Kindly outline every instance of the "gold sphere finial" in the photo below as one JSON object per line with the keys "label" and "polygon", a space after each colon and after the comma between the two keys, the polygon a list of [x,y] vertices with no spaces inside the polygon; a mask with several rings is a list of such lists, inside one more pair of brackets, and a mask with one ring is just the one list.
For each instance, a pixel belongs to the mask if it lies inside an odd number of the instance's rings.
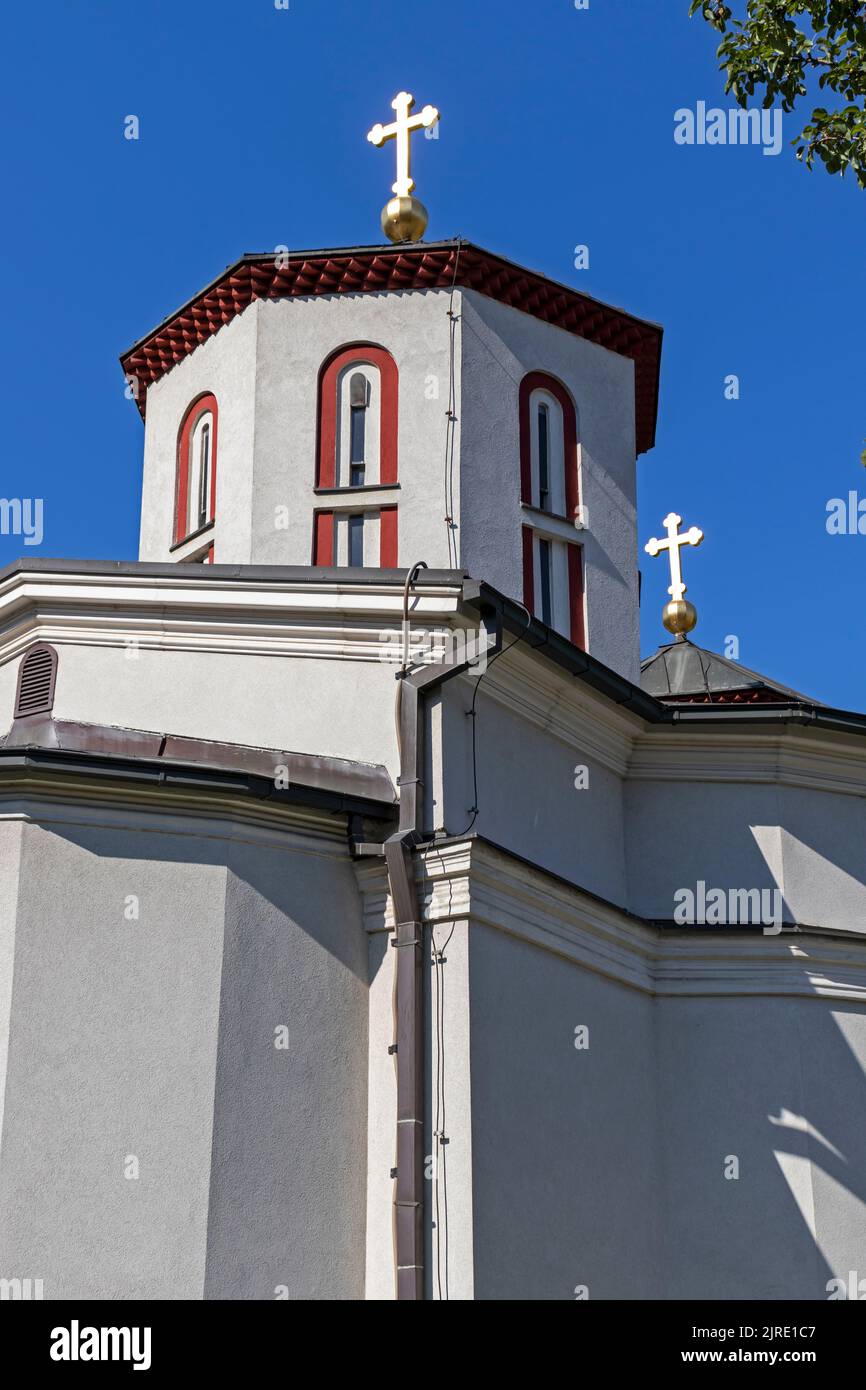
{"label": "gold sphere finial", "polygon": [[381,222],[384,233],[394,243],[406,241],[415,242],[421,240],[429,220],[427,210],[421,201],[411,195],[406,197],[395,197],[386,204],[382,211]]}
{"label": "gold sphere finial", "polygon": [[697,612],[693,604],[685,599],[671,601],[665,605],[662,616],[663,626],[680,640],[684,640],[686,634],[695,628],[697,621]]}
{"label": "gold sphere finial", "polygon": [[428,214],[423,204],[412,195],[414,180],[411,175],[410,163],[412,134],[423,129],[429,132],[441,118],[438,109],[428,104],[418,113],[411,115],[415,99],[409,92],[399,92],[391,104],[396,114],[396,120],[388,125],[377,124],[368,132],[367,140],[378,148],[389,140],[395,140],[397,161],[397,178],[391,189],[394,196],[382,211],[382,228],[391,242],[420,241],[428,224]]}

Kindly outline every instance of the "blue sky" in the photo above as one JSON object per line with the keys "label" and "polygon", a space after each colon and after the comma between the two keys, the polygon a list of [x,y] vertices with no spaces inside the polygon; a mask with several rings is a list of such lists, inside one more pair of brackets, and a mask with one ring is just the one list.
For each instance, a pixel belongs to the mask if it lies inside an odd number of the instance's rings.
{"label": "blue sky", "polygon": [[[863,273],[865,196],[852,181],[804,171],[788,148],[799,116],[786,116],[784,152],[772,159],[753,147],[682,147],[674,143],[674,111],[701,101],[726,107],[710,29],[687,16],[688,0],[591,0],[588,12],[568,0],[441,0],[425,4],[298,0],[278,12],[271,0],[89,0],[85,6],[44,0],[6,10],[0,111],[6,277],[2,336],[2,495],[45,498],[45,536],[38,552],[15,536],[0,537],[0,564],[22,555],[135,558],[143,428],[124,391],[117,355],[246,250],[364,244],[382,239],[377,217],[390,181],[391,157],[372,150],[363,137],[401,86],[443,110],[439,142],[421,142],[414,173],[431,214],[430,239],[460,235],[665,326],[658,445],[639,460],[639,525],[642,544],[673,508],[707,533],[701,549],[687,556],[685,578],[701,616],[695,639],[718,651],[734,633],[742,662],[837,706],[866,709],[866,625],[861,608],[866,536],[829,536],[825,525],[828,498],[866,495],[866,472],[858,460],[866,438],[866,280]],[[664,561],[643,556],[643,651],[649,654],[664,636],[658,619],[668,580]],[[572,267],[577,243],[590,246],[589,271]],[[137,143],[122,136],[128,113],[141,119]],[[724,399],[727,375],[740,377],[740,400]]]}

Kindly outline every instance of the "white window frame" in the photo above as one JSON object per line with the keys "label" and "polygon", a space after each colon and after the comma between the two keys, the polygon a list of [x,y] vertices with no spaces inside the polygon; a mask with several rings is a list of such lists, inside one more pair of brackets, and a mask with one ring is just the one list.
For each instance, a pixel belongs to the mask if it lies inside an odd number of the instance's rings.
{"label": "white window frame", "polygon": [[568,555],[568,543],[551,535],[534,530],[532,534],[533,552],[533,581],[535,616],[542,620],[542,542],[546,542],[549,547],[550,559],[550,600],[551,612],[549,626],[562,635],[570,638],[571,628],[570,597]]}
{"label": "white window frame", "polygon": [[380,510],[376,509],[348,509],[334,512],[335,542],[335,564],[340,567],[348,567],[350,563],[349,554],[349,540],[350,516],[363,515],[363,565],[367,568],[380,568]]}
{"label": "white window frame", "polygon": [[[562,517],[566,515],[565,460],[564,416],[561,404],[551,392],[539,387],[531,392],[529,404],[529,417],[531,460],[531,505],[548,514]],[[539,412],[542,405],[548,409],[548,447],[549,501],[546,507],[541,506],[539,435]]]}
{"label": "white window frame", "polygon": [[[214,420],[212,411],[205,409],[197,419],[190,434],[187,476],[187,498],[186,535],[190,536],[200,531],[212,521],[211,500],[213,473],[213,454]],[[202,484],[202,446],[206,431],[208,442],[205,485],[205,521],[200,521],[200,499]]]}
{"label": "white window frame", "polygon": [[365,458],[364,487],[379,486],[381,476],[380,453],[381,421],[381,383],[379,369],[361,358],[347,364],[340,372],[337,384],[337,427],[335,484],[340,489],[351,487],[351,380],[358,373],[366,379],[368,398],[365,423]]}

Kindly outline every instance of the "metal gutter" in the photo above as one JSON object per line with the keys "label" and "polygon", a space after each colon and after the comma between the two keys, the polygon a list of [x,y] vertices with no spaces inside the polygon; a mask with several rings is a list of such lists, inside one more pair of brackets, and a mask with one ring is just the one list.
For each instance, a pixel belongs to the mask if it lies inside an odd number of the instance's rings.
{"label": "metal gutter", "polygon": [[[398,1301],[421,1301],[425,1299],[424,1199],[425,1059],[426,1023],[424,1005],[424,926],[415,883],[413,851],[425,839],[422,822],[424,800],[425,698],[428,693],[469,668],[470,659],[458,663],[427,666],[413,672],[408,669],[407,652],[404,647],[404,665],[396,678],[401,682],[397,705],[400,770],[398,781],[400,814],[398,830],[383,846],[395,919],[395,951],[397,1098],[396,1182],[395,1189],[396,1295]],[[413,569],[407,573],[404,592],[404,632],[408,631],[408,596],[417,572]],[[501,626],[496,624],[491,652],[495,653],[501,647]]]}
{"label": "metal gutter", "polygon": [[[192,578],[208,583],[228,579],[256,583],[321,584],[358,585],[366,587],[403,587],[407,573],[406,569],[377,569],[367,568],[233,564],[203,565],[199,563],[92,560],[20,557],[0,569],[0,585],[17,574],[73,574],[88,577],[124,575],[182,580]],[[423,588],[446,585],[461,586],[467,574],[462,570],[425,570],[418,582]]]}
{"label": "metal gutter", "polygon": [[724,726],[795,724],[858,736],[866,736],[866,714],[850,711],[837,710],[825,705],[764,704],[751,706],[709,705],[665,707],[666,722],[676,726],[692,726],[703,723]]}
{"label": "metal gutter", "polygon": [[618,705],[651,722],[663,722],[667,707],[625,677],[620,676],[535,617],[531,617],[527,625],[527,610],[482,581],[467,578],[462,585],[462,602],[475,612],[493,611],[504,629],[516,635],[523,634],[526,645],[535,649],[544,648],[545,656],[573,676],[583,681]]}
{"label": "metal gutter", "polygon": [[483,606],[497,610],[504,629],[515,634],[524,633],[528,645],[536,649],[543,648],[547,658],[615,703],[654,725],[693,726],[705,723],[728,727],[757,726],[790,723],[859,736],[866,736],[866,713],[838,710],[822,704],[783,702],[777,704],[745,705],[702,704],[698,705],[668,705],[610,669],[535,618],[527,624],[526,610],[482,581],[467,578],[463,583],[462,602],[475,612]]}
{"label": "metal gutter", "polygon": [[31,769],[69,775],[85,773],[91,777],[169,787],[214,790],[280,804],[298,804],[348,816],[360,816],[385,821],[392,820],[396,810],[395,805],[379,798],[331,789],[310,779],[306,785],[293,781],[285,788],[277,788],[272,777],[236,768],[169,759],[153,755],[144,757],[119,753],[97,752],[83,748],[67,748],[22,744],[10,745],[0,746],[0,767],[24,771]]}

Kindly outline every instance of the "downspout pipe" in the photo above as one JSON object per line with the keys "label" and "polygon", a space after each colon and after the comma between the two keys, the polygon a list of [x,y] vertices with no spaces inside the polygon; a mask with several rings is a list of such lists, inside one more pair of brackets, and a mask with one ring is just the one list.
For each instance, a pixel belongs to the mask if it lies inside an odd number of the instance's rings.
{"label": "downspout pipe", "polygon": [[[395,921],[396,1026],[397,1116],[395,1206],[396,1296],[398,1301],[423,1301],[425,1297],[424,1148],[425,1126],[425,1060],[426,1024],[424,1004],[424,926],[415,882],[413,849],[425,839],[423,828],[425,750],[425,697],[428,692],[470,668],[471,660],[425,667],[411,673],[408,658],[408,596],[421,565],[416,565],[407,575],[404,591],[404,645],[396,705],[400,768],[398,780],[400,828],[383,845]],[[491,651],[498,650],[501,640],[501,625],[496,623]]]}

